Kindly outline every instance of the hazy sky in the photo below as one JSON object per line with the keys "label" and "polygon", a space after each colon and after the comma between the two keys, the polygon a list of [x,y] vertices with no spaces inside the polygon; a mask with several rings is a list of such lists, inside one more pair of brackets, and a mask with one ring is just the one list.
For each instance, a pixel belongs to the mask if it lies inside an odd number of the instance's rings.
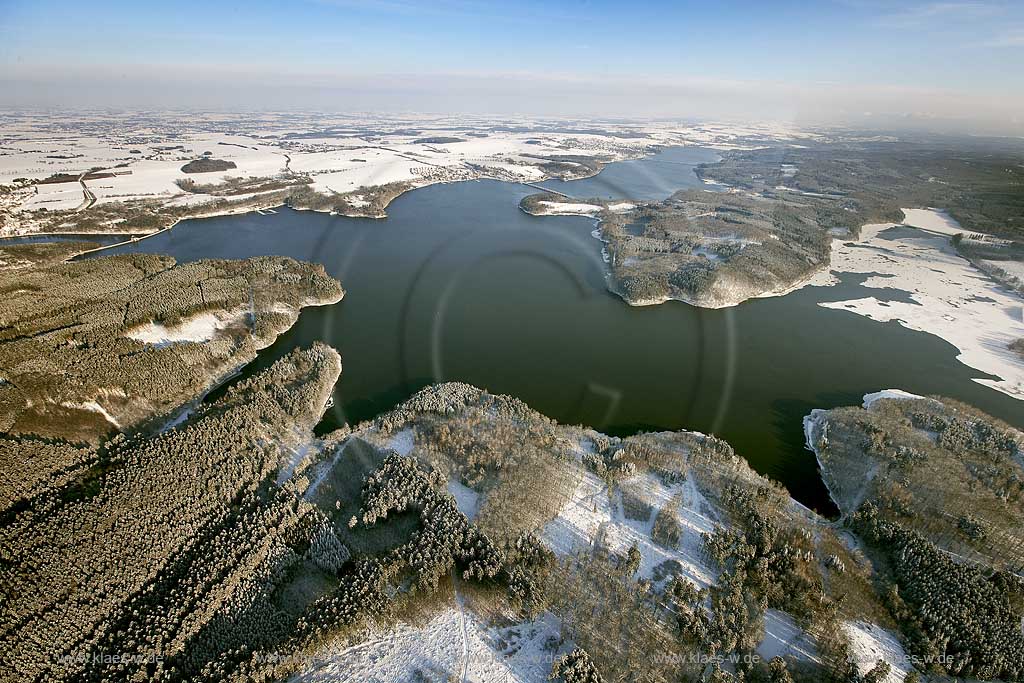
{"label": "hazy sky", "polygon": [[720,117],[795,120],[954,120],[966,129],[1002,129],[1018,133],[1024,125],[1024,7],[1023,1],[899,2],[884,0],[819,0],[815,2],[608,2],[602,1],[352,0],[119,2],[44,0],[0,0],[0,107],[293,108],[594,116]]}

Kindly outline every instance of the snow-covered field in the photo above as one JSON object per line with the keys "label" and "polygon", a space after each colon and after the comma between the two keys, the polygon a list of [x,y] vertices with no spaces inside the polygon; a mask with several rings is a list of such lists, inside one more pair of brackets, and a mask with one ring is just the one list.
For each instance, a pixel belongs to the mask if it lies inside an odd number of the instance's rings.
{"label": "snow-covered field", "polygon": [[37,192],[26,199],[22,207],[28,210],[45,209],[49,211],[72,210],[76,209],[83,204],[84,197],[81,185],[77,182],[42,185],[37,185]]}
{"label": "snow-covered field", "polygon": [[[860,241],[833,240],[830,273],[860,273],[870,275],[861,286],[895,290],[909,294],[911,301],[882,300],[873,296],[835,302],[822,302],[821,306],[850,312],[883,322],[896,321],[905,327],[930,333],[952,343],[959,351],[958,359],[967,366],[997,377],[992,379],[978,377],[976,381],[1019,399],[1024,399],[1024,361],[1007,347],[1013,340],[1024,337],[1024,300],[1008,291],[957,254],[946,236],[962,232],[959,225],[944,213],[930,209],[904,209],[908,222],[926,230],[915,230],[890,224],[864,225]],[[823,273],[810,283],[820,285],[832,284],[836,279],[829,273]]]}
{"label": "snow-covered field", "polygon": [[[115,176],[85,180],[97,204],[146,199],[174,206],[191,206],[214,201],[214,196],[184,192],[178,183],[189,179],[200,185],[216,184],[232,179],[307,176],[313,189],[325,195],[350,193],[349,205],[360,208],[359,189],[401,182],[413,187],[480,178],[494,178],[516,182],[536,182],[550,176],[544,163],[596,160],[606,162],[643,156],[664,145],[699,145],[721,149],[756,146],[756,140],[805,139],[814,135],[772,125],[742,127],[708,124],[615,124],[537,120],[407,116],[399,118],[306,114],[260,114],[239,119],[209,114],[146,113],[117,115],[84,113],[71,124],[43,115],[25,114],[6,118],[0,125],[0,185],[17,186],[16,179],[39,180],[66,173],[69,182],[29,185],[23,180],[16,193],[1,195],[0,210],[8,214],[4,234],[32,232],[41,219],[35,212],[87,210],[89,202],[77,178],[91,170]],[[235,169],[186,175],[180,167],[201,156],[233,162]]]}

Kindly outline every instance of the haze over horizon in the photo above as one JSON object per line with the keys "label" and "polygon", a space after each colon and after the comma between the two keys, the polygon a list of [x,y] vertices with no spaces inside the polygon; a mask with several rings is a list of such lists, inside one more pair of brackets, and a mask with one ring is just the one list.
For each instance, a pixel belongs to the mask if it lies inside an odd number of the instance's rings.
{"label": "haze over horizon", "polygon": [[191,0],[162,6],[118,1],[83,5],[62,0],[0,1],[0,108],[171,108],[428,112],[550,116],[713,118],[784,121],[796,124],[842,123],[875,127],[917,127],[956,132],[1024,135],[1024,5],[1001,1],[891,2],[884,0],[831,0],[812,7],[786,1],[769,7],[755,2],[693,3],[652,2],[626,8],[605,1],[504,4],[463,0],[421,3],[398,0],[309,0],[283,5],[267,2],[202,4]]}

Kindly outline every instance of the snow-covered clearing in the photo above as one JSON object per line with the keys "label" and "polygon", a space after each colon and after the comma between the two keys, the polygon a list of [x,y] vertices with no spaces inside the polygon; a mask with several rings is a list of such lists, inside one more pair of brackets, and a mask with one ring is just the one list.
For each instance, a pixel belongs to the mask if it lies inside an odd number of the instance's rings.
{"label": "snow-covered clearing", "polygon": [[126,337],[159,347],[180,343],[198,343],[210,341],[217,337],[225,330],[229,328],[248,327],[249,309],[242,309],[228,312],[214,311],[205,312],[168,327],[160,323],[152,322],[146,323],[127,332]]}
{"label": "snow-covered clearing", "polygon": [[412,428],[405,428],[393,434],[387,443],[387,447],[403,456],[407,456],[412,452],[414,445],[414,433]]}
{"label": "snow-covered clearing", "polygon": [[363,187],[382,185],[395,182],[411,182],[421,180],[412,170],[422,164],[388,149],[359,149],[293,154],[290,167],[293,171],[311,175],[314,189],[344,193]]}
{"label": "snow-covered clearing", "polygon": [[632,202],[618,202],[609,204],[605,206],[582,202],[541,200],[537,202],[539,208],[538,215],[579,215],[594,216],[602,212],[605,208],[614,213],[625,213],[637,207]]}
{"label": "snow-covered clearing", "polygon": [[121,429],[119,422],[107,409],[96,400],[79,403],[63,403],[65,407],[97,413],[103,416],[105,420],[111,424],[115,429]]}
{"label": "snow-covered clearing", "polygon": [[49,211],[60,210],[72,210],[78,207],[83,201],[83,191],[79,182],[68,182],[66,183],[56,183],[36,186],[37,192],[24,203],[23,207],[28,210],[45,209]]}
{"label": "snow-covered clearing", "polygon": [[[673,559],[681,565],[680,573],[700,587],[705,587],[714,582],[718,572],[708,561],[704,554],[702,534],[715,531],[715,522],[710,516],[711,508],[690,477],[683,483],[669,487],[653,474],[638,475],[622,482],[622,487],[632,492],[654,509],[649,519],[641,521],[627,518],[622,510],[621,493],[610,501],[606,484],[592,472],[581,469],[581,476],[574,492],[556,518],[545,525],[540,538],[558,554],[563,556],[591,548],[600,539],[610,551],[624,555],[634,543],[643,555],[638,575],[649,579],[658,565]],[[652,541],[650,534],[657,511],[672,505],[682,530],[679,546],[674,549],[666,548]]]}
{"label": "snow-covered clearing", "polygon": [[540,538],[559,555],[568,555],[578,550],[583,550],[591,547],[601,525],[609,523],[613,513],[604,482],[591,472],[581,469],[581,477],[573,493],[556,518],[546,525]]}
{"label": "snow-covered clearing", "polygon": [[282,486],[292,476],[303,461],[312,456],[316,458],[323,443],[317,439],[303,438],[297,432],[295,445],[289,444],[287,440],[277,439],[284,454],[276,480],[277,486]]}
{"label": "snow-covered clearing", "polygon": [[325,650],[310,659],[292,681],[306,683],[345,681],[411,681],[418,670],[428,676],[428,680],[451,680],[468,683],[542,683],[546,681],[554,660],[563,654],[562,650],[545,649],[546,644],[559,640],[560,624],[555,617],[546,613],[536,620],[501,629],[486,626],[469,610],[462,611],[460,604],[456,602],[435,615],[424,625],[400,624],[357,645],[335,651]]}
{"label": "snow-covered clearing", "polygon": [[479,494],[474,490],[455,480],[450,480],[447,485],[447,490],[454,498],[459,509],[470,520],[474,520],[479,509]]}
{"label": "snow-covered clearing", "polygon": [[805,661],[819,661],[813,638],[799,627],[792,617],[783,612],[773,609],[768,609],[765,613],[765,638],[757,647],[757,654],[765,660],[778,656],[785,658],[790,657]]}
{"label": "snow-covered clearing", "polygon": [[881,679],[881,683],[901,683],[913,669],[910,659],[897,638],[888,631],[867,621],[844,622],[843,627],[851,642],[851,655],[861,674],[865,674],[873,668],[880,659],[886,661],[891,667],[890,673],[885,678]]}

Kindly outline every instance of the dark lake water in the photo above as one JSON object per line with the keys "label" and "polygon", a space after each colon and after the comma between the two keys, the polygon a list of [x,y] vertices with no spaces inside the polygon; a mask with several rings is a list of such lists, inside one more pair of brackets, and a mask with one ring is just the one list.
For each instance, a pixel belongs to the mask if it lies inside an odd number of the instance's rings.
{"label": "dark lake water", "polygon": [[[802,419],[811,409],[860,404],[862,394],[888,388],[954,397],[1022,427],[1022,404],[971,379],[985,376],[957,362],[955,347],[931,335],[818,306],[817,302],[872,296],[891,301],[901,293],[890,290],[864,290],[855,276],[834,287],[806,288],[781,298],[759,299],[726,310],[706,310],[675,302],[634,309],[606,290],[600,242],[592,236],[593,220],[580,217],[533,217],[518,210],[518,203],[532,188],[490,180],[433,186],[405,194],[391,204],[386,220],[355,219],[282,209],[275,215],[248,214],[183,222],[170,231],[123,249],[170,254],[181,261],[277,254],[322,263],[346,288],[345,300],[334,306],[304,309],[297,324],[245,370],[247,374],[264,367],[297,346],[323,339],[341,352],[344,368],[322,430],[374,417],[429,383],[455,379],[519,398],[562,423],[584,424],[612,434],[683,428],[716,434],[728,440],[758,471],[782,482],[799,501],[827,513],[833,511],[812,454],[804,449]],[[640,171],[617,177],[632,187],[667,166],[673,175],[679,167],[655,160],[628,163]],[[624,173],[613,163],[603,173]]]}

